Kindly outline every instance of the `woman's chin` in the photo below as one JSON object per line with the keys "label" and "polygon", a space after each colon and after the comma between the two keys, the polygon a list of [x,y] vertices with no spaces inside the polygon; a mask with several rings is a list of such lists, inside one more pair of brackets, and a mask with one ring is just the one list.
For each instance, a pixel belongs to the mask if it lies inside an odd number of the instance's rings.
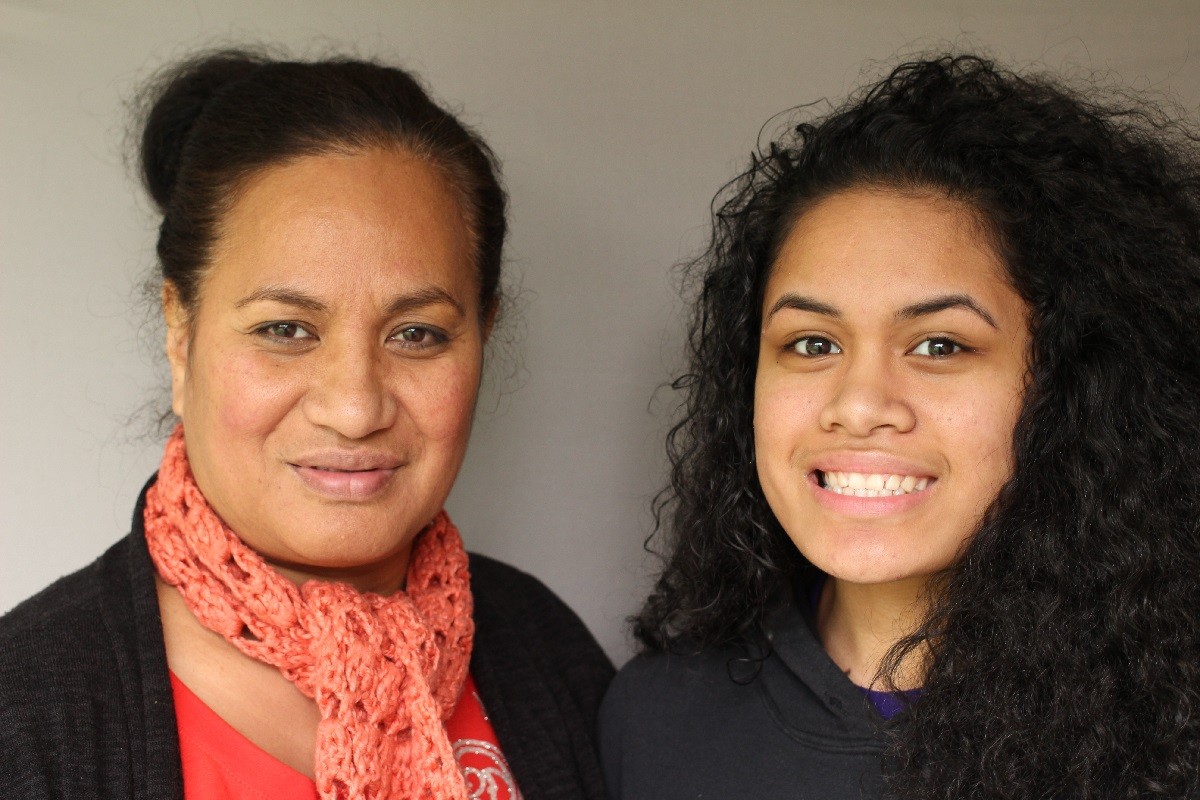
{"label": "woman's chin", "polygon": [[947,565],[938,566],[913,558],[914,553],[904,548],[873,548],[863,551],[804,554],[812,564],[832,578],[844,583],[865,586],[883,586],[895,584],[925,583]]}

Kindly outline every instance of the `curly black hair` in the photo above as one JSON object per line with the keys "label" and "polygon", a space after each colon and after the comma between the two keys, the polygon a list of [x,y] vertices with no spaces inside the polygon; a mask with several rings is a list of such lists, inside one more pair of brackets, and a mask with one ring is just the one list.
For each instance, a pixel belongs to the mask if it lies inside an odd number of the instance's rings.
{"label": "curly black hair", "polygon": [[956,55],[905,63],[825,116],[798,124],[754,154],[749,169],[717,196],[710,247],[688,270],[699,290],[689,337],[690,369],[672,385],[684,394],[680,419],[668,437],[672,481],[655,503],[665,566],[633,629],[646,649],[718,645],[753,636],[782,582],[807,565],[768,508],[754,467],[752,414],[763,286],[779,247],[802,210],[834,192],[867,186],[938,192],[977,211],[1031,313],[1030,375],[1013,442],[1014,470],[957,563],[943,576],[923,626],[891,651],[882,676],[888,679],[909,652],[926,650],[924,693],[897,723],[885,761],[891,791],[904,798],[1174,798],[1200,792],[1200,481],[1192,475],[1200,458],[1200,180],[1200,140],[1189,124],[1129,95],[1073,90],[1050,76],[1013,73],[979,57]]}

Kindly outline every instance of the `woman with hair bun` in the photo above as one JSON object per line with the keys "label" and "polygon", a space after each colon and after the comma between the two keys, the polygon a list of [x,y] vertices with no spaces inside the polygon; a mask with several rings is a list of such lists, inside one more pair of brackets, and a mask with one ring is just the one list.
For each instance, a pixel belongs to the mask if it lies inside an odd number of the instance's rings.
{"label": "woman with hair bun", "polygon": [[131,533],[90,566],[53,584],[0,619],[0,795],[16,798],[601,798],[604,792],[593,744],[596,711],[613,668],[578,618],[539,582],[515,569],[467,552],[443,507],[465,454],[487,340],[499,307],[506,202],[492,151],[401,70],[365,61],[291,62],[230,50],[176,65],[153,89],[140,145],[144,183],[162,215],[157,244],[176,426],[159,470],[138,499]]}
{"label": "woman with hair bun", "polygon": [[712,245],[692,267],[699,291],[691,334],[683,416],[668,438],[673,474],[657,510],[667,538],[664,570],[634,626],[644,652],[617,675],[601,711],[602,758],[612,798],[878,797],[917,798],[1180,798],[1200,795],[1200,482],[1200,351],[1193,344],[1200,318],[1200,149],[1193,129],[1136,100],[1105,101],[1044,76],[1014,74],[976,56],[946,56],[904,64],[820,119],[803,122],[761,151],[715,205]]}

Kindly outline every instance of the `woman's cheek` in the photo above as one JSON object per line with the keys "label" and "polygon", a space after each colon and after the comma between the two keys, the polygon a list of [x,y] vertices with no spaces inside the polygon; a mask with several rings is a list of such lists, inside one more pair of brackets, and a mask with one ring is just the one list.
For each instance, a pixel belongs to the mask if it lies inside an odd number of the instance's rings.
{"label": "woman's cheek", "polygon": [[224,358],[219,368],[211,373],[218,385],[214,387],[214,395],[217,400],[216,413],[221,427],[230,432],[253,433],[269,432],[299,403],[304,391],[305,381],[303,373],[296,365],[273,362],[253,353],[236,353]]}
{"label": "woman's cheek", "polygon": [[411,403],[407,404],[421,420],[421,427],[428,439],[442,441],[466,440],[470,432],[479,382],[479,365],[468,360],[447,363],[439,368],[430,370],[418,381],[411,385],[413,391]]}
{"label": "woman's cheek", "polygon": [[792,436],[788,433],[784,424],[787,418],[786,404],[781,403],[777,394],[761,393],[756,395],[754,414],[754,465],[760,483],[776,516],[783,510],[778,507],[790,481],[787,466],[789,453],[793,451]]}
{"label": "woman's cheek", "polygon": [[768,379],[759,381],[756,387],[754,407],[754,427],[756,450],[790,455],[803,446],[805,441],[810,435],[820,433],[818,419],[820,406],[813,394],[782,380]]}
{"label": "woman's cheek", "polygon": [[976,391],[965,393],[939,404],[946,409],[941,418],[940,439],[947,443],[972,443],[970,452],[963,452],[959,459],[958,468],[967,473],[966,477],[978,484],[977,494],[980,513],[990,505],[1005,482],[1011,477],[1012,461],[1013,432],[1020,405],[1020,397],[1010,397],[992,387],[980,386]]}

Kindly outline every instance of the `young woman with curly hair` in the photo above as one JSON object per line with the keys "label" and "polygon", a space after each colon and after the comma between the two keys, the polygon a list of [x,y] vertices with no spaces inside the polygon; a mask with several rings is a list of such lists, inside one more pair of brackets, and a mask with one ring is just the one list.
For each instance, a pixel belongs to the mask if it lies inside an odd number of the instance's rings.
{"label": "young woman with curly hair", "polygon": [[1046,77],[1014,74],[973,56],[946,57],[905,64],[825,117],[798,125],[762,151],[715,205],[713,242],[692,270],[701,283],[690,339],[690,370],[674,384],[687,398],[668,443],[674,471],[658,510],[666,538],[666,565],[634,628],[645,652],[622,671],[604,703],[601,738],[611,797],[1131,798],[1195,796],[1200,777],[1200,486],[1190,473],[1200,462],[1200,351],[1192,344],[1200,318],[1200,160],[1195,133],[1138,100],[1102,101]]}

